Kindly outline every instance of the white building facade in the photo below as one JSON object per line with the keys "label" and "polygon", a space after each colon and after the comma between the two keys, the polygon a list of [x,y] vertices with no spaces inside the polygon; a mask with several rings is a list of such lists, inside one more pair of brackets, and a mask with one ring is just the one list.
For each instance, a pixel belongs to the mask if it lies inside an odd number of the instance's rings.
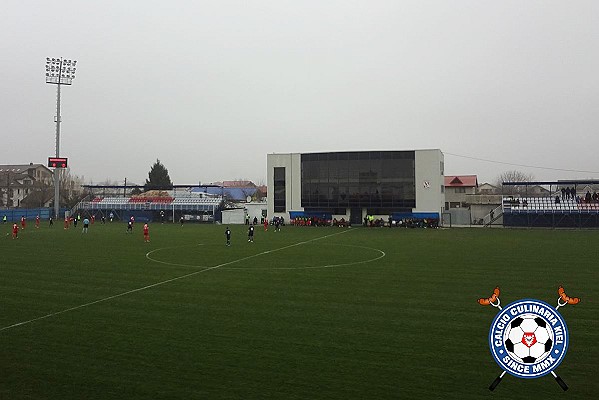
{"label": "white building facade", "polygon": [[440,215],[444,209],[444,154],[438,149],[430,150],[340,152],[267,154],[268,217],[281,216],[289,219],[289,212],[296,211],[331,214],[335,218],[360,223],[366,215],[384,218],[396,213],[427,213]]}

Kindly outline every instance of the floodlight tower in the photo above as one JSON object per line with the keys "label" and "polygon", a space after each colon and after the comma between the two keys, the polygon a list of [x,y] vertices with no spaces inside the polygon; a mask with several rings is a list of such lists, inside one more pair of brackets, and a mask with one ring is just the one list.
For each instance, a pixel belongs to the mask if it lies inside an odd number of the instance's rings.
{"label": "floodlight tower", "polygon": [[[60,124],[61,120],[60,109],[61,85],[71,85],[75,75],[77,61],[69,59],[46,57],[46,83],[57,85],[57,109],[55,118],[56,126],[56,147],[55,156],[60,158]],[[54,201],[54,210],[55,218],[58,219],[59,209],[59,187],[60,169],[56,168],[54,170],[54,184],[55,188]]]}

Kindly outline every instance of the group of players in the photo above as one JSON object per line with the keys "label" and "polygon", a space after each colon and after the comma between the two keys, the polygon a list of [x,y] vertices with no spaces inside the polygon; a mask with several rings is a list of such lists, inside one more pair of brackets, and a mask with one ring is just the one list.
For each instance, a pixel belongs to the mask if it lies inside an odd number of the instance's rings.
{"label": "group of players", "polygon": [[[26,230],[26,220],[25,216],[22,216],[20,221],[21,229],[17,223],[13,223],[12,234],[12,239],[18,239],[19,229]],[[76,228],[80,216],[70,218],[66,216],[65,220],[65,225],[64,229],[69,229],[72,222]],[[150,241],[149,226],[147,222],[143,226],[143,232],[144,242],[149,243]],[[248,242],[253,243],[254,241],[254,234],[255,228],[254,224],[250,224],[248,228]],[[127,228],[126,233],[131,234],[133,233],[133,227],[135,220],[133,216],[131,216],[127,223]],[[228,225],[225,231],[226,241],[226,246],[231,246],[231,231]],[[90,223],[90,219],[84,217],[83,222],[83,228],[82,233],[88,233]],[[35,227],[39,229],[40,223],[40,218],[38,214],[35,220]],[[268,220],[265,219],[264,230],[268,231]],[[280,226],[277,222],[275,226],[275,232],[280,231]],[[50,216],[49,221],[50,226],[53,226],[53,220]],[[91,224],[96,219],[92,216]],[[6,217],[4,217],[3,222],[6,223]]]}
{"label": "group of players", "polygon": [[[255,226],[254,224],[250,224],[248,228],[248,242],[253,243],[254,241],[254,236]],[[226,246],[231,246],[231,231],[229,227],[227,225],[225,232],[226,242]],[[276,220],[275,225],[275,232],[279,232],[280,230],[280,225],[279,220]],[[268,231],[268,221],[265,217],[264,226],[264,231]]]}
{"label": "group of players", "polygon": [[[19,226],[16,222],[13,224],[12,231],[12,239],[18,239],[18,237],[19,229],[22,229],[22,230],[26,229],[26,217],[22,216],[20,220],[20,224],[22,226],[19,228]],[[40,225],[40,219],[39,215],[37,215],[35,221],[35,225],[36,229],[38,229]],[[3,218],[4,225],[7,221],[7,217],[5,215]]]}
{"label": "group of players", "polygon": [[[26,230],[26,217],[22,216],[20,220],[20,226],[15,222],[12,228],[12,239],[18,239],[19,230]],[[69,229],[72,223],[76,228],[78,223],[82,216],[77,216],[75,217],[65,217],[64,230]],[[144,242],[150,242],[149,229],[148,223],[145,223],[143,227]],[[89,229],[90,221],[86,216],[83,220],[83,226],[82,233],[87,234]],[[133,228],[134,218],[132,215],[128,222],[127,233],[133,233]],[[38,214],[35,219],[35,226],[37,230],[40,226],[40,217]],[[49,217],[49,226],[53,227],[53,218]],[[7,224],[7,218],[5,215],[2,220],[3,224]],[[91,216],[91,223],[93,224],[95,220],[95,216]],[[104,217],[102,217],[102,221],[104,224]],[[111,220],[112,222],[112,215]]]}

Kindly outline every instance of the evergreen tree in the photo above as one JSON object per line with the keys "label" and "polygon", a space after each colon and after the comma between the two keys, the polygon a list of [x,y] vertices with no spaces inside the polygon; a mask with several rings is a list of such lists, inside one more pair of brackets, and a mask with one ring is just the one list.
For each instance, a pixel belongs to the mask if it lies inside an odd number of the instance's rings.
{"label": "evergreen tree", "polygon": [[173,185],[169,176],[168,171],[161,162],[157,159],[149,171],[148,178],[145,183],[145,190],[162,189],[172,189]]}

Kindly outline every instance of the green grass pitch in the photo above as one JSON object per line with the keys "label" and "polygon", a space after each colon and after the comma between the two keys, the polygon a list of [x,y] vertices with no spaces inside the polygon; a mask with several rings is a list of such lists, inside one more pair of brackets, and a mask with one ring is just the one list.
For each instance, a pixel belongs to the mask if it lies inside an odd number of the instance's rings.
{"label": "green grass pitch", "polygon": [[[151,243],[144,243],[139,223],[129,235],[123,223],[95,224],[86,236],[78,229],[63,230],[61,226],[34,228],[30,223],[17,240],[11,240],[9,224],[0,226],[0,399],[519,399],[592,399],[599,393],[599,231],[487,229],[393,229],[285,227],[279,233],[257,226],[254,243],[248,243],[245,226],[232,226],[232,247],[225,247],[224,226],[151,224]],[[496,309],[478,305],[476,299],[489,296],[498,284],[503,304],[529,297],[555,304],[560,283],[571,296],[582,297],[581,304],[560,309],[570,331],[570,345],[563,363],[555,370],[571,388],[565,394],[550,376],[534,379],[520,379],[507,375],[492,394],[487,388],[501,371],[491,357],[486,339]]]}

